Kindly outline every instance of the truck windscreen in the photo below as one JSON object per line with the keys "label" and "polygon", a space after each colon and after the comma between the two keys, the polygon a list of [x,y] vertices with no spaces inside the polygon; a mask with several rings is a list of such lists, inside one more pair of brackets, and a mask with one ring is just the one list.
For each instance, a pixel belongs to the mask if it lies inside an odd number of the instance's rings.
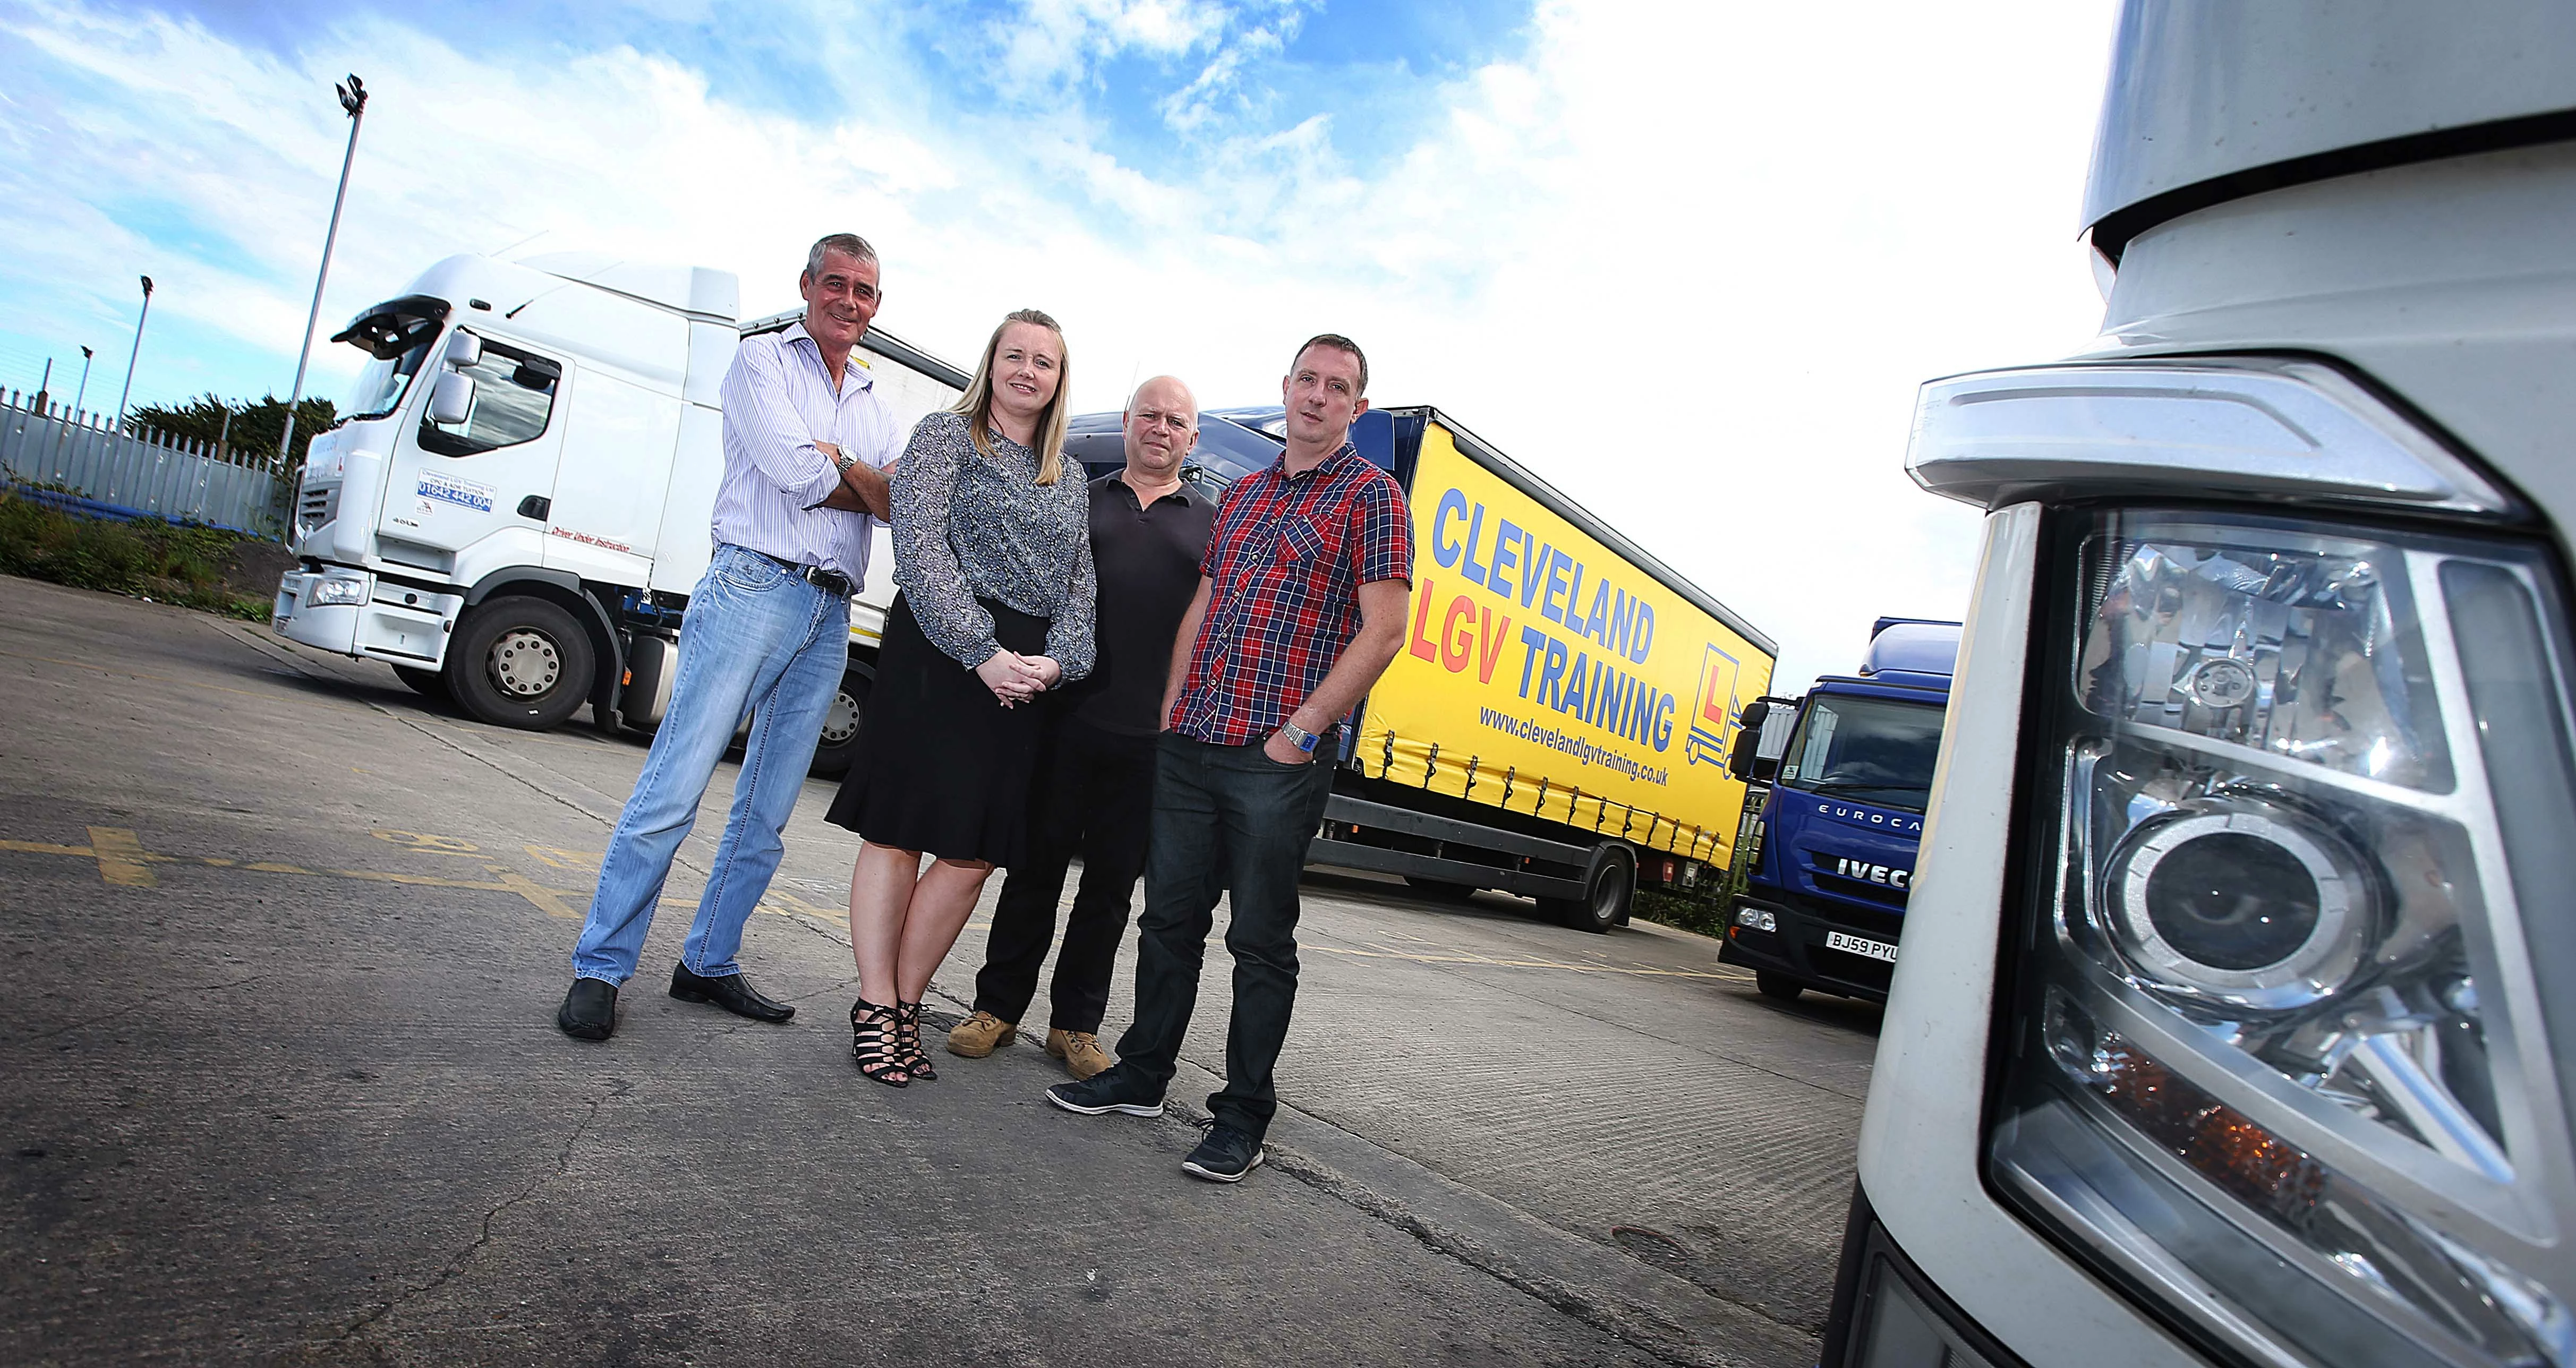
{"label": "truck windscreen", "polygon": [[400,406],[413,377],[419,372],[440,332],[443,316],[385,308],[362,318],[334,339],[358,346],[373,358],[362,368],[339,411],[344,420],[384,418]]}
{"label": "truck windscreen", "polygon": [[1810,700],[1780,775],[1782,784],[1822,794],[1844,796],[1860,802],[1920,812],[1925,809],[1941,734],[1943,709],[1936,705],[1875,698],[1823,694]]}

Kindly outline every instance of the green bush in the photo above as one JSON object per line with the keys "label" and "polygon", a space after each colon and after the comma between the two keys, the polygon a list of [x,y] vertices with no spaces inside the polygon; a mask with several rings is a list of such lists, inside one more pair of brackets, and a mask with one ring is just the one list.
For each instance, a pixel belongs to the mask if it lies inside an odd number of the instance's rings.
{"label": "green bush", "polygon": [[1723,938],[1730,900],[1726,895],[1727,882],[1722,871],[1710,871],[1697,890],[1660,890],[1641,887],[1636,892],[1632,910],[1634,916],[1705,936]]}
{"label": "green bush", "polygon": [[273,604],[269,598],[239,595],[225,583],[224,571],[240,535],[195,525],[173,525],[153,518],[124,523],[75,517],[28,499],[0,492],[0,573],[40,579],[80,588],[135,595],[252,621],[267,621]]}

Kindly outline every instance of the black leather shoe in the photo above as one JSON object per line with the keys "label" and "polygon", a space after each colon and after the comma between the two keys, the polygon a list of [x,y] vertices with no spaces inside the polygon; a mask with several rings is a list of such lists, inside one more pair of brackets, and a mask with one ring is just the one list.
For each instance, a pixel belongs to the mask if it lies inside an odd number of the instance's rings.
{"label": "black leather shoe", "polygon": [[711,1002],[736,1015],[763,1022],[784,1022],[794,1015],[795,1007],[768,999],[752,988],[741,973],[713,978],[701,977],[681,965],[675,965],[669,992],[673,998],[688,1002]]}
{"label": "black leather shoe", "polygon": [[557,1024],[565,1034],[577,1039],[603,1041],[609,1039],[615,1028],[616,985],[598,979],[578,978],[573,982],[558,1013]]}

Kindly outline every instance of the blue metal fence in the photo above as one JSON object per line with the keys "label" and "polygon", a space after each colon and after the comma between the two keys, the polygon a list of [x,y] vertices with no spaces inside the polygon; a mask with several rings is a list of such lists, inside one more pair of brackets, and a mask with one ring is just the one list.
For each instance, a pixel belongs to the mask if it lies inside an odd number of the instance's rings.
{"label": "blue metal fence", "polygon": [[279,480],[269,463],[164,434],[131,435],[115,431],[102,415],[68,412],[64,407],[15,391],[0,393],[0,481],[32,493],[75,496],[49,500],[86,515],[116,518],[156,517],[173,522],[197,523],[274,537],[281,521]]}

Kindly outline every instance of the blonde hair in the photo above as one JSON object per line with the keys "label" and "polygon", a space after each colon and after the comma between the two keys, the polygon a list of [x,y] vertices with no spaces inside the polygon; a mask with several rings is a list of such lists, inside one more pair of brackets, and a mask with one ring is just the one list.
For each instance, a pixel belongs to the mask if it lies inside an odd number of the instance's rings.
{"label": "blonde hair", "polygon": [[967,419],[970,438],[979,452],[989,458],[994,454],[988,438],[992,412],[992,367],[1005,331],[1014,323],[1044,327],[1055,335],[1059,346],[1057,390],[1038,421],[1035,448],[1040,459],[1036,484],[1047,486],[1057,483],[1064,470],[1063,450],[1071,418],[1069,402],[1070,362],[1061,327],[1050,315],[1037,309],[1020,309],[1007,314],[994,331],[966,390],[949,411]]}

